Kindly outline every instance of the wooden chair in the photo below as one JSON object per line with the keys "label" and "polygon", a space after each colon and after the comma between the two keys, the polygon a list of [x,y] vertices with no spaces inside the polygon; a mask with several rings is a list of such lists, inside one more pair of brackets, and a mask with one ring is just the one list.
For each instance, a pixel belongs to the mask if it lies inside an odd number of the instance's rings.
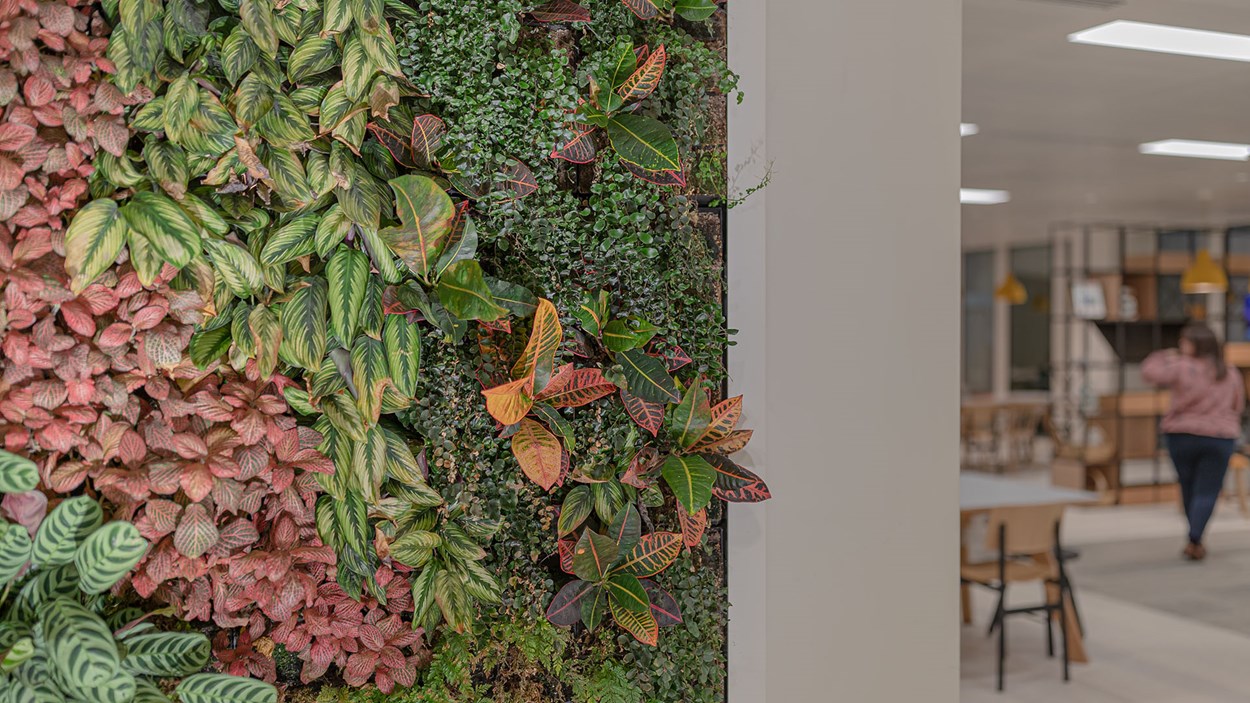
{"label": "wooden chair", "polygon": [[1246,473],[1250,468],[1250,457],[1240,452],[1232,456],[1229,463],[1229,471],[1232,475],[1236,500],[1237,500],[1241,514],[1246,518],[1250,518],[1250,502],[1247,495]]}
{"label": "wooden chair", "polygon": [[[1046,623],[1048,656],[1055,656],[1053,621],[1059,619],[1061,632],[1063,673],[1064,682],[1070,679],[1066,608],[1070,595],[1070,586],[1065,567],[1065,555],[1060,542],[1059,530],[1063,507],[1047,505],[996,509],[989,512],[986,547],[998,553],[996,561],[982,564],[961,564],[961,584],[975,584],[997,592],[998,598],[989,633],[998,632],[997,690],[1004,691],[1004,674],[1006,654],[1006,621],[1009,616],[1029,614],[1043,614]],[[1026,607],[1008,608],[1005,603],[1006,590],[1011,583],[1038,582],[1044,584],[1047,597],[1043,603]]]}
{"label": "wooden chair", "polygon": [[999,434],[997,425],[998,417],[998,408],[991,406],[961,408],[961,445],[963,466],[978,469],[1001,468]]}
{"label": "wooden chair", "polygon": [[1053,485],[1082,490],[1093,490],[1101,495],[1104,503],[1114,503],[1118,482],[1119,453],[1116,438],[1116,421],[1092,417],[1087,421],[1103,435],[1100,442],[1089,444],[1077,440],[1060,431],[1055,422],[1052,414],[1048,413],[1043,417],[1043,426],[1053,443],[1052,480]]}
{"label": "wooden chair", "polygon": [[1037,432],[1044,419],[1049,413],[1045,406],[1037,404],[1016,404],[1004,407],[1005,438],[1007,447],[1008,466],[1012,468],[1022,465],[1031,465],[1034,461]]}

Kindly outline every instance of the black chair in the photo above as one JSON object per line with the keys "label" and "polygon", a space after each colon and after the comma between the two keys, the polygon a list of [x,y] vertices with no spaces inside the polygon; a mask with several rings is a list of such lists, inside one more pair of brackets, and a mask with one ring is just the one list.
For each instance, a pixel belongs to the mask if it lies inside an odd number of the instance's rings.
{"label": "black chair", "polygon": [[[1004,691],[1007,617],[1017,615],[1042,615],[1046,622],[1048,656],[1055,656],[1054,619],[1059,620],[1062,642],[1062,669],[1064,682],[1070,680],[1070,661],[1067,643],[1067,605],[1071,595],[1071,586],[1065,566],[1066,554],[1061,546],[1059,529],[1063,506],[1038,506],[996,509],[990,512],[986,546],[997,553],[996,561],[983,564],[966,564],[961,566],[961,582],[985,587],[997,593],[997,602],[988,634],[998,633],[997,690]],[[1040,604],[1025,607],[1007,608],[1005,598],[1010,583],[1041,582],[1047,586],[1047,600]]]}

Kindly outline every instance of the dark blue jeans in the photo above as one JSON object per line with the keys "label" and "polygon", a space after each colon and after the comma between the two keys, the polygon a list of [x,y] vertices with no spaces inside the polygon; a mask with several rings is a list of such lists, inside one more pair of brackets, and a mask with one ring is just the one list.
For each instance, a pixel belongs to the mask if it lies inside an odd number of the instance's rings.
{"label": "dark blue jeans", "polygon": [[1235,440],[1187,434],[1167,434],[1166,442],[1177,473],[1185,512],[1190,527],[1189,538],[1191,543],[1200,544],[1208,522],[1214,510],[1223,487],[1230,458],[1235,448]]}

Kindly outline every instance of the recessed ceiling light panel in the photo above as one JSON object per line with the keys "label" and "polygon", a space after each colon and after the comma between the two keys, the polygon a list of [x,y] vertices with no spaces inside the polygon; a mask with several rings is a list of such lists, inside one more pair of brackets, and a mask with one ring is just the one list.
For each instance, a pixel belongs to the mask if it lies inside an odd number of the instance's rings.
{"label": "recessed ceiling light panel", "polygon": [[1175,139],[1170,139],[1141,144],[1138,150],[1143,154],[1239,161],[1245,161],[1250,160],[1250,145],[1244,144]]}
{"label": "recessed ceiling light panel", "polygon": [[1250,62],[1250,36],[1123,20],[1117,20],[1068,35],[1069,42],[1198,57]]}
{"label": "recessed ceiling light panel", "polygon": [[975,205],[993,205],[1006,203],[1010,201],[1010,192],[1003,190],[982,189],[960,188],[960,200],[961,204]]}

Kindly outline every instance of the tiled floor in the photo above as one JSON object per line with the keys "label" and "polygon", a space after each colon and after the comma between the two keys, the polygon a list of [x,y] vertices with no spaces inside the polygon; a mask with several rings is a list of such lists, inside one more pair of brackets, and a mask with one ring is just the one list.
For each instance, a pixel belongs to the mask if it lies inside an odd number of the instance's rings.
{"label": "tiled floor", "polygon": [[[974,607],[975,625],[964,628],[962,640],[961,699],[965,703],[1241,703],[1250,699],[1250,636],[1174,613],[1138,605],[1111,593],[1096,592],[1087,588],[1079,591],[1080,605],[1087,627],[1090,664],[1073,666],[1071,683],[1062,683],[1059,662],[1045,657],[1045,631],[1041,622],[1019,617],[1010,621],[1006,693],[998,694],[994,689],[995,640],[984,635],[992,602],[988,594],[975,594]],[[1160,548],[1167,548],[1166,538],[1174,537],[1183,545],[1184,519],[1171,504],[1070,510],[1065,524],[1065,540],[1070,546],[1100,545],[1086,550],[1091,555],[1112,541],[1140,544],[1145,539],[1160,538]],[[1250,522],[1241,517],[1231,505],[1223,504],[1213,524],[1210,543],[1235,549],[1250,548]],[[1217,582],[1197,578],[1191,584],[1191,589],[1228,589],[1235,573]],[[1016,593],[1021,600],[1033,600],[1039,595],[1022,586]],[[1245,574],[1245,605],[1250,610],[1250,572]],[[1193,566],[1196,571],[1213,563]]]}

